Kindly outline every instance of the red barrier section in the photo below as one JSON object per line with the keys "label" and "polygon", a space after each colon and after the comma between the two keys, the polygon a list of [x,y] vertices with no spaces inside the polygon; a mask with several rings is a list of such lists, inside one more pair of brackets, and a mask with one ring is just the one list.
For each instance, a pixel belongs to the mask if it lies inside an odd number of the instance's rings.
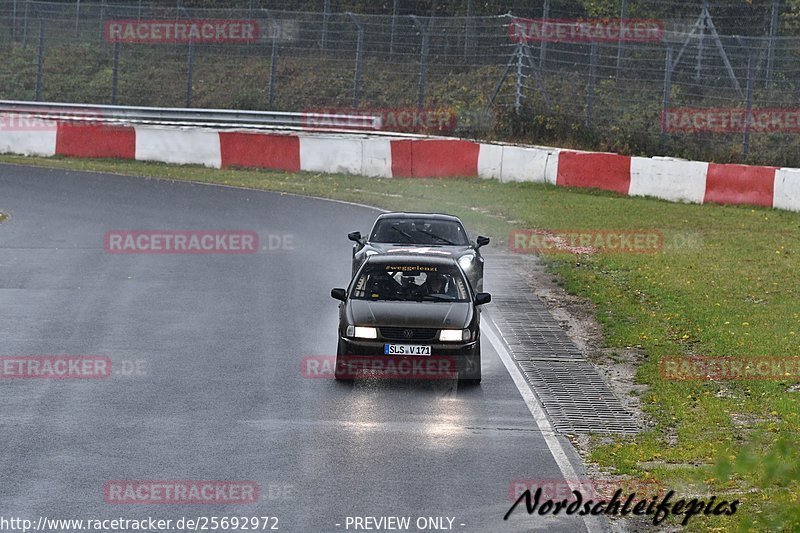
{"label": "red barrier section", "polygon": [[708,168],[704,201],[722,204],[742,204],[772,207],[773,203],[773,192],[776,167],[762,167],[756,166],[710,163]]}
{"label": "red barrier section", "polygon": [[601,153],[580,153],[564,151],[559,153],[557,176],[557,186],[596,188],[627,194],[630,186],[630,174],[631,158],[627,156]]}
{"label": "red barrier section", "polygon": [[98,124],[58,123],[56,141],[56,155],[78,157],[103,158],[135,159],[135,131],[133,127],[111,126]]}
{"label": "red barrier section", "polygon": [[222,167],[243,167],[273,169],[294,172],[300,171],[300,146],[299,138],[295,136],[232,132],[219,132]]}
{"label": "red barrier section", "polygon": [[478,157],[480,145],[472,142],[459,140],[392,140],[391,144],[392,160],[392,176],[397,177],[459,177],[463,176],[472,177],[477,176]]}

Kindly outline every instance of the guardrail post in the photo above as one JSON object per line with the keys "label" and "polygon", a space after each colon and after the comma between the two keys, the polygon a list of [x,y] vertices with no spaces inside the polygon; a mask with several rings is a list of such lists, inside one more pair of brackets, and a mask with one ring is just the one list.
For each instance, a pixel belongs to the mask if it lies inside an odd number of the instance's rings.
{"label": "guardrail post", "polygon": [[187,69],[187,78],[186,101],[186,108],[191,107],[192,103],[192,91],[193,79],[194,57],[194,41],[190,39],[188,48]]}
{"label": "guardrail post", "polygon": [[116,41],[114,44],[113,56],[112,69],[112,83],[111,104],[115,106],[117,102],[118,80],[119,61],[120,49],[120,42]]}
{"label": "guardrail post", "polygon": [[360,102],[360,85],[362,64],[364,27],[352,13],[348,12],[347,15],[356,26],[357,30],[356,60],[354,78],[353,104],[352,105],[353,109],[358,109]]}
{"label": "guardrail post", "polygon": [[44,54],[45,38],[45,23],[43,18],[39,18],[39,39],[37,57],[37,59],[35,93],[35,99],[40,102],[41,99]]}
{"label": "guardrail post", "polygon": [[414,15],[410,15],[410,16],[422,35],[422,40],[420,56],[419,80],[418,87],[418,108],[421,110],[424,106],[427,69],[427,62],[429,47],[429,35],[425,26],[419,22],[419,19]]}
{"label": "guardrail post", "polygon": [[590,68],[587,92],[587,104],[586,125],[587,127],[591,126],[593,115],[593,111],[596,79],[598,43],[593,41],[591,45],[590,64]]}

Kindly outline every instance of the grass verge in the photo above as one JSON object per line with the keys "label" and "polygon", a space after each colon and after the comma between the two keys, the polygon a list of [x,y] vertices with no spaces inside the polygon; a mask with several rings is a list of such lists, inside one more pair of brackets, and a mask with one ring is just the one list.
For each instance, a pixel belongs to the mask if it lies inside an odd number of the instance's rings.
{"label": "grass verge", "polygon": [[663,357],[693,355],[744,357],[794,356],[800,354],[800,241],[800,214],[761,208],[667,203],[656,199],[622,197],[606,192],[558,188],[547,185],[471,179],[378,179],[344,175],[298,174],[248,170],[219,170],[125,161],[49,159],[2,156],[0,162],[214,183],[349,200],[394,209],[449,212],[461,217],[469,227],[490,235],[502,245],[514,228],[619,230],[636,228],[662,231],[665,236],[665,248],[654,254],[610,254],[556,255],[545,257],[549,270],[559,275],[566,290],[594,302],[608,350],[635,350],[643,355],[635,379],[648,387],[640,400],[654,427],[633,438],[594,438],[588,459],[617,474],[652,480],[683,495],[714,494],[720,499],[741,499],[740,511],[732,517],[697,516],[689,522],[689,530],[798,530],[800,523],[797,501],[800,488],[798,437],[800,425],[800,392],[796,377],[776,380],[706,381],[674,381],[662,378],[658,364]]}

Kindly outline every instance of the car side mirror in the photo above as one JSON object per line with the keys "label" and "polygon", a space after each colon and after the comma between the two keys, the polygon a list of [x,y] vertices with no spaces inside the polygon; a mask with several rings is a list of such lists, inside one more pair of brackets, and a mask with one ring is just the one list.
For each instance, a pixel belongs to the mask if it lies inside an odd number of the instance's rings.
{"label": "car side mirror", "polygon": [[362,244],[362,236],[360,232],[359,231],[355,231],[348,234],[348,239],[357,243]]}
{"label": "car side mirror", "polygon": [[478,248],[488,245],[490,242],[490,238],[488,237],[482,236],[478,236],[476,241],[477,247]]}
{"label": "car side mirror", "polygon": [[483,293],[478,293],[475,297],[475,305],[478,306],[490,303],[492,298],[490,293],[481,292]]}
{"label": "car side mirror", "polygon": [[342,301],[346,301],[347,295],[346,290],[342,288],[333,288],[331,291],[331,297],[338,300]]}

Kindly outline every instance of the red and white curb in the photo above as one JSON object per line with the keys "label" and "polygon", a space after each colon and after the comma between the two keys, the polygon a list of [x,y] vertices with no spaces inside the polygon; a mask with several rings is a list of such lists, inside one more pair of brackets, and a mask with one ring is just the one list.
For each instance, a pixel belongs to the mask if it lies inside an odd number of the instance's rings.
{"label": "red and white curb", "polygon": [[0,130],[0,152],[24,155],[130,159],[178,164],[196,164],[214,168],[237,167],[352,174],[379,177],[479,177],[508,182],[540,182],[562,186],[599,188],[631,196],[648,196],[677,202],[757,205],[800,211],[800,169],[708,163],[661,157],[633,157],[607,153],[580,152],[555,148],[481,143],[458,139],[377,137],[360,134],[294,133],[263,133],[174,127],[91,125],[58,121],[33,129]]}

